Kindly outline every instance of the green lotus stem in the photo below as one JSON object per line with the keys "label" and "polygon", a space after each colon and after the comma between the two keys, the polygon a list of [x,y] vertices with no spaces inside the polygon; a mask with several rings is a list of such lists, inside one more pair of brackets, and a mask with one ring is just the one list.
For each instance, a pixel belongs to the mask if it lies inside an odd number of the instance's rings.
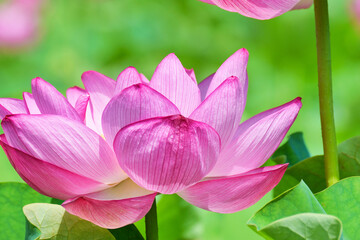
{"label": "green lotus stem", "polygon": [[318,73],[319,98],[320,104],[321,125],[322,131],[323,146],[324,150],[325,170],[327,185],[330,186],[339,181],[339,169],[335,128],[334,113],[333,107],[332,84],[331,57],[330,44],[329,18],[328,13],[328,4],[327,0],[315,0],[314,2],[316,27],[317,49]]}
{"label": "green lotus stem", "polygon": [[156,199],[154,199],[154,201],[150,210],[146,215],[145,217],[146,235],[146,240],[158,240],[158,227],[157,216]]}

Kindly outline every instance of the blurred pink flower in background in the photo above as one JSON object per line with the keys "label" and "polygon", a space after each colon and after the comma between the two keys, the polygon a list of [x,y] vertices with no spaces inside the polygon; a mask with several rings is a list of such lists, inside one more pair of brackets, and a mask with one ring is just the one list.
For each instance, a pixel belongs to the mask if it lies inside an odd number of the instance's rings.
{"label": "blurred pink flower in background", "polygon": [[36,38],[38,33],[39,15],[42,0],[4,0],[0,5],[0,47],[20,47],[32,43]]}
{"label": "blurred pink flower in background", "polygon": [[32,81],[32,94],[24,93],[24,100],[0,98],[0,116],[3,120],[2,125],[5,134],[1,136],[0,142],[14,168],[29,185],[44,195],[66,200],[63,205],[67,211],[105,228],[117,228],[138,221],[148,212],[157,194],[177,194],[191,204],[210,211],[222,213],[233,213],[251,206],[278,184],[286,169],[287,164],[260,168],[277,148],[293,123],[301,107],[301,99],[297,98],[281,106],[263,112],[239,124],[246,102],[248,80],[246,68],[248,59],[248,52],[242,48],[224,62],[220,68],[198,85],[194,71],[185,69],[174,54],[168,55],[158,66],[150,82],[132,66],[126,69],[114,80],[94,71],[85,72],[82,77],[85,89],[74,87],[67,90],[67,99],[51,85],[38,77]]}
{"label": "blurred pink flower in background", "polygon": [[216,5],[221,8],[228,11],[232,12],[236,12],[240,14],[248,17],[262,20],[269,19],[279,16],[288,11],[297,9],[308,8],[313,4],[313,0],[200,0],[200,1],[211,4]]}
{"label": "blurred pink flower in background", "polygon": [[360,26],[360,0],[354,0],[351,6],[351,9],[352,11],[357,25]]}

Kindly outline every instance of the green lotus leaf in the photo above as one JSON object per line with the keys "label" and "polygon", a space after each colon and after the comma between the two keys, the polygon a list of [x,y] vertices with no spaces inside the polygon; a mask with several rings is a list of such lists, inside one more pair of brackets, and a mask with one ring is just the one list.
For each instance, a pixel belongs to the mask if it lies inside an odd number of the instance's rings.
{"label": "green lotus leaf", "polygon": [[342,230],[342,223],[337,217],[329,215],[324,214],[306,213],[303,213],[295,215],[289,217],[283,218],[272,223],[261,229],[259,233],[266,238],[270,239],[279,240],[320,240],[336,240],[340,239]]}
{"label": "green lotus leaf", "polygon": [[24,239],[25,233],[25,219],[22,210],[23,206],[31,203],[38,202],[50,202],[51,198],[41,195],[31,188],[26,184],[22,183],[13,183],[5,182],[0,184],[0,223],[1,229],[0,240]]}
{"label": "green lotus leaf", "polygon": [[310,155],[303,138],[303,133],[301,132],[297,132],[290,135],[288,141],[276,150],[272,157],[273,158],[275,158],[282,155],[286,156],[286,162],[290,164],[289,165],[290,167],[300,162],[305,159],[310,157]]}
{"label": "green lotus leaf", "polygon": [[342,180],[321,192],[315,195],[318,200],[323,207],[327,214],[331,214],[337,217],[342,221],[343,225],[343,235],[344,239],[359,239],[360,233],[359,223],[360,209],[360,177],[351,177]]}
{"label": "green lotus leaf", "polygon": [[115,237],[106,229],[104,229],[78,217],[67,213],[63,207],[59,205],[43,203],[35,203],[24,206],[23,210],[28,222],[27,227],[26,240],[43,240],[48,239],[55,240],[76,240],[80,239],[93,240],[115,240]]}

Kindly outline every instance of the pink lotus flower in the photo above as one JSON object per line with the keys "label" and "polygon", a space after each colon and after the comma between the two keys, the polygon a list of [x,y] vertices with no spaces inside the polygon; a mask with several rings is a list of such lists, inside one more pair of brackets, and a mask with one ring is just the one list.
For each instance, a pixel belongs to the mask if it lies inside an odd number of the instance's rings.
{"label": "pink lotus flower", "polygon": [[200,1],[211,4],[216,5],[221,8],[228,11],[232,12],[236,12],[240,14],[248,17],[262,20],[269,19],[279,16],[288,11],[298,9],[307,8],[311,6],[314,0],[200,0]]}
{"label": "pink lotus flower", "polygon": [[41,4],[41,0],[10,0],[0,4],[0,46],[5,47],[16,47],[25,45],[30,43],[35,40],[38,31],[39,13],[40,8]]}
{"label": "pink lotus flower", "polygon": [[191,204],[207,210],[222,213],[232,213],[251,206],[278,184],[286,169],[286,164],[261,168],[262,164],[268,159],[279,145],[295,119],[301,106],[300,98],[261,113],[239,124],[245,105],[248,81],[246,68],[249,55],[245,49],[241,49],[231,56],[216,72],[197,85],[194,72],[185,69],[174,54],[168,55],[158,66],[150,82],[133,67],[126,68],[115,81],[95,71],[84,72],[82,79],[86,90],[76,87],[67,90],[67,100],[50,84],[39,78],[32,80],[32,94],[24,92],[24,100],[0,99],[0,115],[4,132],[0,142],[12,164],[22,178],[32,187],[44,195],[66,200],[63,205],[68,212],[106,228],[117,228],[138,221],[148,212],[156,195],[176,193]]}
{"label": "pink lotus flower", "polygon": [[356,22],[360,27],[360,0],[354,0],[352,4],[352,11]]}

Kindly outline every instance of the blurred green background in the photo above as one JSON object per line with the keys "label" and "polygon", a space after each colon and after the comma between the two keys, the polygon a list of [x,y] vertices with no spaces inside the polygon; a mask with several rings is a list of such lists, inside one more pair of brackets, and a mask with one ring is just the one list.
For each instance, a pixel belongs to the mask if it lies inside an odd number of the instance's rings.
{"label": "blurred green background", "polygon": [[[313,9],[294,11],[269,21],[261,21],[247,18],[235,13],[230,13],[195,0],[77,0],[54,0],[45,4],[42,13],[40,38],[34,46],[18,51],[0,50],[0,97],[8,97],[21,98],[24,91],[31,91],[31,79],[38,76],[50,82],[62,92],[74,85],[82,85],[80,78],[83,71],[95,70],[114,78],[127,66],[133,66],[150,78],[158,63],[170,52],[175,52],[186,68],[194,68],[198,81],[212,73],[233,53],[240,48],[247,48],[250,54],[248,69],[249,77],[249,89],[247,103],[243,119],[246,119],[262,111],[282,104],[298,96],[303,97],[303,108],[290,132],[302,131],[311,154],[322,154],[320,123],[318,108],[315,36]],[[339,143],[360,133],[360,33],[353,22],[349,9],[350,2],[330,0],[330,10],[332,42],[335,113],[338,138]],[[188,205],[184,206],[196,212],[196,219],[182,239],[261,239],[246,226],[246,222],[255,211],[272,198],[268,196],[250,209],[234,214],[222,215],[194,209]],[[21,181],[1,150],[0,157],[0,181]],[[161,222],[182,221],[179,215],[177,219],[160,220],[160,238],[162,235]],[[171,236],[164,235],[162,239],[178,239],[175,233]],[[173,204],[175,209],[185,202]]]}

